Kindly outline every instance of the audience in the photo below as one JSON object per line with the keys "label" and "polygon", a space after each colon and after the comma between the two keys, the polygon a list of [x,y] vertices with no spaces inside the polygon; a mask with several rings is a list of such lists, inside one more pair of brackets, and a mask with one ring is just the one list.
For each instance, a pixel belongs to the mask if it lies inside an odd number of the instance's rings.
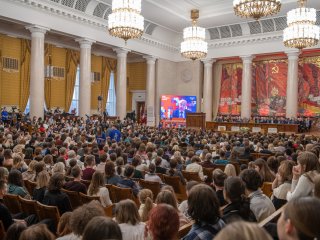
{"label": "audience", "polygon": [[87,192],[87,188],[85,184],[81,183],[81,179],[82,171],[78,165],[72,167],[71,171],[71,175],[73,178],[73,180],[68,182],[64,184],[63,188],[67,190],[72,191],[80,192],[86,194]]}
{"label": "audience", "polygon": [[109,192],[107,188],[105,186],[104,180],[104,176],[101,172],[97,171],[93,174],[92,180],[89,186],[88,191],[88,195],[91,196],[98,196],[100,197],[100,201],[103,207],[106,207],[111,205],[112,203],[110,199]]}
{"label": "audience", "polygon": [[139,211],[138,210],[142,222],[146,222],[148,220],[149,216],[149,212],[150,212],[152,208],[156,206],[153,202],[153,194],[151,190],[147,189],[143,189],[139,192],[138,196],[140,204]]}

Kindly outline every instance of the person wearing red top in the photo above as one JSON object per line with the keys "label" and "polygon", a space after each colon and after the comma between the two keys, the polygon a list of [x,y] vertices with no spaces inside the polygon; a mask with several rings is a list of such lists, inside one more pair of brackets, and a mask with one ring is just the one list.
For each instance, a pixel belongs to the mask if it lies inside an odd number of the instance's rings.
{"label": "person wearing red top", "polygon": [[83,171],[82,179],[85,180],[91,180],[93,175],[95,171],[94,167],[95,165],[95,157],[92,155],[88,155],[85,160],[85,164],[86,168]]}

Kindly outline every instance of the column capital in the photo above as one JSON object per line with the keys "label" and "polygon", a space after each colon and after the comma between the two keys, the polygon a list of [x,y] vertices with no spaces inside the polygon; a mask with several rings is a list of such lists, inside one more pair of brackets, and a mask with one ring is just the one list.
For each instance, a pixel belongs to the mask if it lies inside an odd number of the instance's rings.
{"label": "column capital", "polygon": [[240,56],[240,57],[244,63],[252,63],[252,61],[254,57],[254,55],[244,55]]}
{"label": "column capital", "polygon": [[91,39],[85,38],[78,38],[74,40],[80,44],[80,48],[84,48],[88,49],[91,48],[92,44],[96,42],[95,41]]}
{"label": "column capital", "polygon": [[30,26],[26,26],[25,28],[30,31],[32,35],[44,36],[45,33],[51,29],[42,26],[36,25],[28,25]]}
{"label": "column capital", "polygon": [[297,60],[299,58],[300,50],[294,49],[296,50],[289,50],[285,52],[288,57],[289,60]]}
{"label": "column capital", "polygon": [[115,51],[117,53],[117,57],[126,57],[128,52],[130,52],[130,51],[129,49],[121,48],[114,48],[113,51]]}
{"label": "column capital", "polygon": [[157,57],[146,55],[142,57],[145,59],[146,59],[147,64],[155,64],[155,63],[157,59]]}
{"label": "column capital", "polygon": [[212,65],[215,61],[216,62],[217,59],[204,59],[200,61],[204,62],[203,63],[205,67],[212,67]]}

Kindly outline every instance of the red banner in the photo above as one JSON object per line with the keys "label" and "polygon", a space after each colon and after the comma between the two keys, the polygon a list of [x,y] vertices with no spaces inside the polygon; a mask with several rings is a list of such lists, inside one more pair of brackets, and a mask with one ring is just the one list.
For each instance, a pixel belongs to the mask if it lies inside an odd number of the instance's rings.
{"label": "red banner", "polygon": [[305,116],[320,116],[320,56],[315,57],[310,57],[302,58],[299,63],[299,101],[299,114]]}
{"label": "red banner", "polygon": [[252,109],[252,113],[263,116],[281,116],[285,115],[286,95],[287,69],[287,62],[284,60],[271,60],[267,61],[255,62],[253,68],[253,85],[255,88],[252,92],[252,99],[256,106]]}
{"label": "red banner", "polygon": [[241,93],[242,75],[242,63],[231,63],[229,64],[223,64],[222,67],[221,88],[220,93],[219,109],[218,110],[219,114],[226,115],[232,114],[233,115],[240,115],[240,97]]}

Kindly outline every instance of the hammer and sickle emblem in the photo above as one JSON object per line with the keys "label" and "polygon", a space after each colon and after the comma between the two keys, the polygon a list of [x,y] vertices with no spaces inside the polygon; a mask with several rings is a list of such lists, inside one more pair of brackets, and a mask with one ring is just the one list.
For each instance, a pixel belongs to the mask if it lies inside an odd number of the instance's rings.
{"label": "hammer and sickle emblem", "polygon": [[275,64],[273,68],[272,66],[272,68],[271,71],[272,69],[272,74],[278,73],[279,71],[279,67]]}

